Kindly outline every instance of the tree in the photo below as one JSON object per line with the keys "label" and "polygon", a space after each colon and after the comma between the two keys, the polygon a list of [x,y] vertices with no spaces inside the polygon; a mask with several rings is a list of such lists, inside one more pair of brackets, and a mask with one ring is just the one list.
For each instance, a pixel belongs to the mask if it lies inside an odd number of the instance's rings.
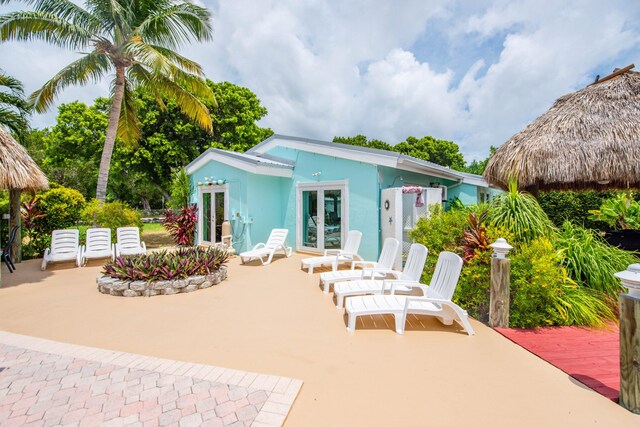
{"label": "tree", "polygon": [[[0,16],[0,41],[16,40],[20,41],[41,40],[57,46],[87,53],[61,70],[30,97],[36,111],[43,112],[49,109],[56,95],[70,85],[99,81],[107,74],[114,72],[108,125],[100,164],[95,196],[101,201],[105,200],[110,165],[116,137],[132,145],[140,137],[140,124],[136,115],[137,107],[133,99],[133,90],[139,86],[152,94],[162,107],[162,98],[173,100],[181,111],[205,130],[212,130],[211,117],[201,98],[215,104],[214,94],[204,81],[201,66],[178,53],[174,50],[192,39],[199,41],[210,40],[212,35],[209,11],[186,0],[85,0],[85,9],[70,0],[16,0],[33,6],[34,11],[19,11]],[[0,0],[0,4],[7,4],[12,0]]]}
{"label": "tree", "polygon": [[490,159],[494,154],[496,152],[497,148],[491,145],[490,150],[490,155],[486,159],[479,161],[475,160],[470,163],[466,168],[466,172],[479,175],[482,175]]}
{"label": "tree", "polygon": [[463,156],[459,151],[458,145],[450,141],[436,139],[430,136],[426,136],[420,139],[410,136],[406,140],[394,146],[394,150],[417,158],[425,160],[460,171],[465,171],[465,161]]}
{"label": "tree", "polygon": [[391,151],[395,151],[393,146],[383,141],[377,139],[373,139],[369,140],[366,136],[360,134],[354,137],[339,137],[337,136],[333,138],[333,142],[371,148],[386,150]]}
{"label": "tree", "polygon": [[30,106],[24,98],[24,91],[23,84],[18,80],[6,74],[4,71],[0,70],[0,125],[4,126],[12,132],[16,134],[21,135],[28,131],[28,119],[30,112]]}

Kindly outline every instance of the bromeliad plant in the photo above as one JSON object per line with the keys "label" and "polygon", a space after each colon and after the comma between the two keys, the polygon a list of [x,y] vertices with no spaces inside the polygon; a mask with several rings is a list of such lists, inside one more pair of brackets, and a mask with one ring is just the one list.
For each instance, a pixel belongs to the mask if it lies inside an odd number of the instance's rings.
{"label": "bromeliad plant", "polygon": [[104,275],[121,280],[134,281],[151,281],[183,279],[190,276],[211,274],[219,270],[228,260],[229,256],[228,252],[218,248],[207,248],[194,247],[190,248],[182,248],[171,252],[163,251],[155,252],[143,255],[119,257],[105,265],[103,271]]}
{"label": "bromeliad plant", "polygon": [[164,212],[164,216],[162,223],[173,239],[176,244],[180,246],[192,246],[194,243],[197,220],[197,206],[192,205],[190,206],[180,208],[177,212],[172,209],[169,209]]}

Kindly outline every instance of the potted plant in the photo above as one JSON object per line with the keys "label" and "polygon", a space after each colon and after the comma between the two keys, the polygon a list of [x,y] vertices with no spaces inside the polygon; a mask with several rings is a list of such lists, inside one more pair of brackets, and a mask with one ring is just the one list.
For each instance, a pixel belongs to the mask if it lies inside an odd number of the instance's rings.
{"label": "potted plant", "polygon": [[640,204],[633,197],[633,193],[622,192],[612,198],[605,201],[601,206],[599,210],[591,210],[589,219],[605,222],[611,229],[611,231],[606,232],[604,236],[608,243],[626,250],[640,250]]}

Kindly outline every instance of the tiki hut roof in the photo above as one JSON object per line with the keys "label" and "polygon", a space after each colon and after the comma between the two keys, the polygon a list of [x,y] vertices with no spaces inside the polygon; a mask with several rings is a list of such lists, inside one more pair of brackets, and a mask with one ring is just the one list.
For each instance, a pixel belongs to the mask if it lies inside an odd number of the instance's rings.
{"label": "tiki hut roof", "polygon": [[485,180],[501,188],[506,188],[510,178],[517,178],[519,188],[524,190],[601,189],[640,187],[640,73],[631,71],[632,64],[578,91],[559,98],[549,110],[503,144],[491,158],[484,173]]}
{"label": "tiki hut roof", "polygon": [[29,155],[24,147],[17,142],[1,125],[0,127],[0,189],[14,189],[31,190],[44,189],[48,188],[48,181],[46,177]]}

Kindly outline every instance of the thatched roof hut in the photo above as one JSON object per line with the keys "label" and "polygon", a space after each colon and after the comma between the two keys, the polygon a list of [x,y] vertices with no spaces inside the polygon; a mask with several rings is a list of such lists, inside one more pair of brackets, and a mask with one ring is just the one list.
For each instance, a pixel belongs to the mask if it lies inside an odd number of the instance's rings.
{"label": "thatched roof hut", "polygon": [[640,187],[640,73],[631,71],[633,64],[578,91],[559,98],[549,110],[503,144],[491,158],[484,173],[485,180],[499,187],[506,188],[510,178],[516,178],[520,189],[531,191],[561,189],[602,189]]}
{"label": "thatched roof hut", "polygon": [[0,189],[6,189],[35,190],[48,188],[48,180],[44,174],[29,155],[24,147],[15,141],[13,137],[0,125]]}

